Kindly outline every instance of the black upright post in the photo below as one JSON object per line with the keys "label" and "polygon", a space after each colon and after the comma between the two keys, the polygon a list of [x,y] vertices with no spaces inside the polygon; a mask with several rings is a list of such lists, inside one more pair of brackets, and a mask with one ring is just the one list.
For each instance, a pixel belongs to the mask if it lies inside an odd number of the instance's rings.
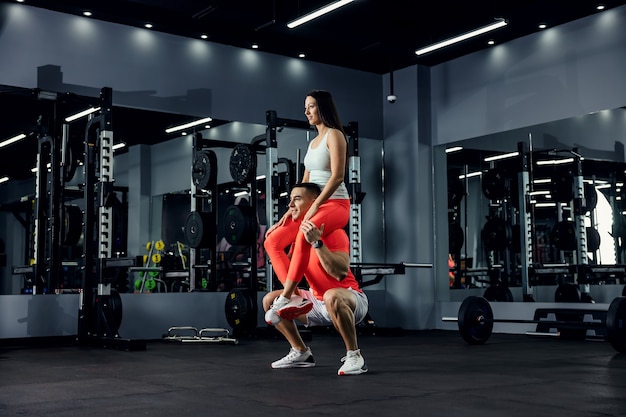
{"label": "black upright post", "polygon": [[96,119],[91,119],[87,124],[84,145],[84,161],[83,170],[84,178],[83,189],[85,206],[84,211],[84,225],[83,229],[84,241],[82,272],[82,293],[80,302],[78,334],[80,340],[94,336],[95,314],[94,298],[95,298],[94,288],[97,282],[96,275],[96,237],[95,233],[96,223],[95,194],[97,143],[97,136],[92,133],[98,127],[95,123]]}
{"label": "black upright post", "polygon": [[36,181],[35,210],[35,228],[34,233],[35,237],[34,248],[34,265],[33,263],[34,273],[33,294],[43,294],[50,281],[50,274],[49,261],[50,257],[49,230],[49,219],[52,215],[50,203],[48,181],[47,167],[51,160],[51,155],[53,144],[52,138],[48,136],[39,137],[38,147]]}

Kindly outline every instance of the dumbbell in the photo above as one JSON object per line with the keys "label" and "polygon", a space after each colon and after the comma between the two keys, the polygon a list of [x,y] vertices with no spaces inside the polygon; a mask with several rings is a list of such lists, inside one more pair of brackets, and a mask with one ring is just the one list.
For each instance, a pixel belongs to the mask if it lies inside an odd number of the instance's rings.
{"label": "dumbbell", "polygon": [[[626,353],[626,297],[622,296],[614,299],[611,303],[607,312],[605,321],[581,322],[562,320],[529,320],[507,319],[494,319],[493,311],[489,303],[484,297],[470,296],[463,301],[459,309],[458,317],[442,317],[443,322],[457,322],[460,334],[467,343],[475,345],[485,343],[491,335],[494,323],[507,323],[538,324],[552,326],[563,326],[568,328],[593,329],[606,329],[606,338],[617,352]],[[584,309],[579,311],[584,314]]]}

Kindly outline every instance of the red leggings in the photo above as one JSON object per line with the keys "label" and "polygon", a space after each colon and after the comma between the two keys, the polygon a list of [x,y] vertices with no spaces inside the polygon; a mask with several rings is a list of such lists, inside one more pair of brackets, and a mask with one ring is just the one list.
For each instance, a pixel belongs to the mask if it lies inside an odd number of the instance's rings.
{"label": "red leggings", "polygon": [[[300,221],[294,222],[289,216],[283,225],[277,228],[267,236],[264,242],[265,249],[271,261],[274,270],[280,282],[284,284],[287,279],[297,282],[301,280],[307,267],[310,254],[310,245],[306,240],[303,234],[299,231]],[[321,205],[311,220],[319,228],[324,223],[323,237],[332,231],[346,226],[349,220],[350,212],[350,199],[329,199]],[[285,252],[285,248],[294,243],[291,261]]]}

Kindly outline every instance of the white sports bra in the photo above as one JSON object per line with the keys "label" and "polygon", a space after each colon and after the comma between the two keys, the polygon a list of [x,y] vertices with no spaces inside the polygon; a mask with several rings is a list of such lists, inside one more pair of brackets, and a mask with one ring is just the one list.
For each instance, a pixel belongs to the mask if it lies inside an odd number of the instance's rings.
{"label": "white sports bra", "polygon": [[[329,129],[320,142],[315,148],[312,148],[312,141],[308,147],[307,152],[304,158],[304,164],[309,173],[309,181],[319,185],[322,189],[331,177],[330,154],[328,149],[327,140],[329,134],[332,129]],[[344,182],[342,182],[329,199],[347,199],[350,197]]]}

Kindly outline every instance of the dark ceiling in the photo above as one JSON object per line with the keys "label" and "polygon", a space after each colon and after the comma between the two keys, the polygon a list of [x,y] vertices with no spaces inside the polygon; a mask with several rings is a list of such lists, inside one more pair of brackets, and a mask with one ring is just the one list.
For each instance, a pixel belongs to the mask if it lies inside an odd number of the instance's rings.
{"label": "dark ceiling", "polygon": [[[249,49],[252,43],[258,43],[261,51],[294,57],[303,52],[308,60],[381,74],[416,64],[431,66],[489,47],[486,42],[491,39],[500,44],[539,31],[538,25],[544,23],[551,27],[597,13],[597,5],[604,4],[607,9],[626,3],[622,0],[441,0],[432,1],[404,0],[357,0],[324,16],[293,29],[286,28],[288,22],[334,1],[330,0],[99,0],[26,0],[26,4],[81,16],[86,9],[93,13],[92,18],[136,26],[151,22],[154,30],[196,38],[205,33],[210,41]],[[510,23],[507,27],[420,57],[415,56],[416,49],[493,23],[495,18],[504,18]]]}
{"label": "dark ceiling", "polygon": [[[427,3],[415,0],[358,0],[315,20],[294,29],[287,29],[286,23],[334,0],[87,0],[26,0],[25,5],[80,15],[86,10],[93,12],[91,18],[140,27],[149,22],[154,25],[153,30],[196,38],[205,33],[210,41],[245,48],[256,42],[261,51],[293,57],[303,52],[308,60],[379,74],[384,74],[413,65],[433,66],[488,47],[487,41],[491,39],[500,44],[539,31],[538,24],[544,23],[551,27],[597,13],[597,5],[601,3],[608,9],[625,4],[624,0],[501,0],[479,1],[439,0]],[[20,131],[37,132],[37,115],[53,115],[60,104],[65,111],[82,110],[85,105],[84,98],[67,96],[58,101],[37,99],[37,91],[0,86],[0,108],[16,110],[7,119],[12,123],[0,123],[0,142]],[[118,108],[114,114],[115,138],[133,145],[150,139],[154,143],[169,139],[162,133],[165,127],[185,122],[180,115],[161,114],[156,119],[153,112]],[[12,178],[31,178],[37,147],[36,140],[25,140],[0,150],[0,177],[8,175]],[[419,57],[414,54],[416,49],[494,22],[494,18],[504,18],[510,23],[507,27]],[[44,117],[41,127],[50,130],[53,123]],[[142,117],[150,118],[150,123],[132,123]],[[144,130],[149,124],[155,131],[149,134]],[[134,131],[135,126],[144,126],[142,133]]]}

